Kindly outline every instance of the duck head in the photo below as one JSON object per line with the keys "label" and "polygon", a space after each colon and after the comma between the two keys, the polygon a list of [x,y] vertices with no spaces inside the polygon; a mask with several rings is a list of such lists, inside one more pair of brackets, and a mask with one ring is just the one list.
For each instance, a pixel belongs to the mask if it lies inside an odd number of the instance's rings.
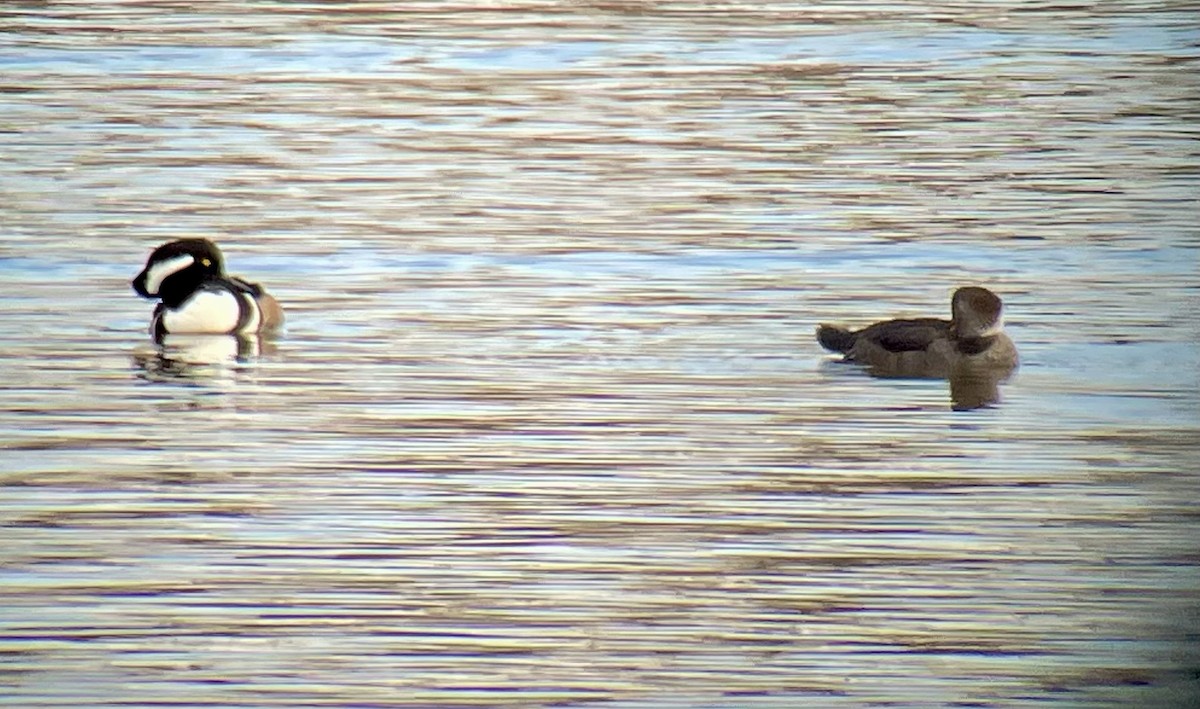
{"label": "duck head", "polygon": [[159,299],[170,305],[183,299],[196,290],[204,281],[222,276],[224,267],[221,253],[215,244],[207,239],[193,238],[173,241],[158,247],[149,257],[144,268],[132,282],[132,287],[140,296],[151,299]]}
{"label": "duck head", "polygon": [[957,339],[987,338],[999,334],[1003,328],[1001,299],[988,289],[974,286],[957,289],[952,298],[952,312],[951,333]]}

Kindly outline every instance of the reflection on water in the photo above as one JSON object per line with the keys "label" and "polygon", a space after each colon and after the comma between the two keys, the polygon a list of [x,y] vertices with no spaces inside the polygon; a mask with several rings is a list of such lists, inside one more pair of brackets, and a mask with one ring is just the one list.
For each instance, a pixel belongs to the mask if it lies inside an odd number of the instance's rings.
{"label": "reflection on water", "polygon": [[[864,368],[865,373],[883,380],[881,385],[885,385],[889,381],[905,381],[936,383],[945,390],[953,411],[971,411],[977,409],[1000,405],[1002,401],[1001,387],[1014,373],[1007,371],[977,371],[960,373],[944,378],[919,378],[876,373]],[[841,368],[859,368],[857,364],[845,362],[839,360],[828,362],[828,369]]]}
{"label": "reflection on water", "polygon": [[274,341],[255,335],[176,335],[164,336],[152,350],[147,344],[139,347],[132,353],[132,362],[140,371],[139,375],[149,381],[201,381],[229,372],[231,368],[244,367],[253,363],[257,357],[274,355],[277,350]]}
{"label": "reflection on water", "polygon": [[951,377],[949,381],[950,397],[953,409],[960,411],[967,411],[993,405],[1000,402],[999,384],[1007,379],[1009,372],[975,372]]}
{"label": "reflection on water", "polygon": [[[6,8],[0,59],[0,525],[0,661],[6,706],[739,706],[1187,706],[1197,695],[1194,450],[1200,445],[1194,67],[1198,34],[1190,12],[1141,1],[1097,11],[1081,6],[828,5],[796,9],[758,4],[548,2],[518,7],[441,3],[349,6],[217,1],[201,6],[30,4]],[[998,288],[1023,367],[1009,382],[880,379],[828,362],[810,335],[817,320],[853,321],[864,313],[919,314],[966,282]],[[148,248],[191,234],[215,237],[239,271],[267,283],[289,313],[289,334],[272,343],[224,337],[149,342],[147,306],[127,290]]]}

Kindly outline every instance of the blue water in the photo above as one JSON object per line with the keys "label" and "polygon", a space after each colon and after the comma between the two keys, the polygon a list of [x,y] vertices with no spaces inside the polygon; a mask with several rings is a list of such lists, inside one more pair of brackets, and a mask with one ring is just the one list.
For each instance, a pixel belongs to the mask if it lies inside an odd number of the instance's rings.
{"label": "blue water", "polygon": [[[1200,36],[1191,14],[1138,3],[1119,7],[779,7],[554,3],[538,8],[435,6],[346,8],[260,2],[187,11],[151,2],[128,7],[30,6],[14,14],[0,44],[0,307],[0,644],[10,675],[3,706],[296,706],[1187,706],[1195,691],[1195,453],[1200,427],[1200,294],[1191,64]],[[1022,364],[993,407],[955,412],[943,380],[877,380],[819,350],[815,324],[946,313],[951,290],[969,282],[997,290]],[[218,239],[233,272],[264,283],[289,312],[286,334],[242,351],[230,337],[156,347],[145,331],[151,309],[128,286],[154,245],[195,234]]]}

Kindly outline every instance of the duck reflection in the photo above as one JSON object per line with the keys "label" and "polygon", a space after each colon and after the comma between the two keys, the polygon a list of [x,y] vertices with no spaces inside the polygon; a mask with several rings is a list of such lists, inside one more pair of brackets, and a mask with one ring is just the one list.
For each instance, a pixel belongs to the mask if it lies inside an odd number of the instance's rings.
{"label": "duck reflection", "polygon": [[131,355],[139,377],[151,381],[187,381],[192,382],[210,380],[231,374],[260,356],[274,354],[275,344],[256,335],[177,335],[167,334],[155,339],[154,350],[141,349]]}
{"label": "duck reflection", "polygon": [[[953,411],[967,411],[994,406],[1002,402],[1001,385],[1012,376],[1013,371],[993,371],[959,372],[949,376],[936,376],[930,377],[898,375],[867,366],[866,371],[872,377],[882,379],[913,379],[942,380],[948,382],[951,407]],[[830,369],[843,367],[853,362],[844,360],[826,362]]]}
{"label": "duck reflection", "polygon": [[1001,400],[999,385],[1011,376],[1012,370],[1005,372],[962,372],[950,377],[949,382],[950,396],[952,409],[956,411],[968,411],[998,404]]}
{"label": "duck reflection", "polygon": [[856,331],[822,323],[817,330],[817,340],[825,349],[844,354],[843,361],[863,364],[873,376],[884,378],[933,378],[949,380],[952,409],[971,410],[995,404],[1000,400],[999,385],[1014,372],[1018,364],[1017,348],[1003,331],[1001,299],[985,288],[970,286],[956,289],[951,302],[952,319],[924,318],[886,320]]}

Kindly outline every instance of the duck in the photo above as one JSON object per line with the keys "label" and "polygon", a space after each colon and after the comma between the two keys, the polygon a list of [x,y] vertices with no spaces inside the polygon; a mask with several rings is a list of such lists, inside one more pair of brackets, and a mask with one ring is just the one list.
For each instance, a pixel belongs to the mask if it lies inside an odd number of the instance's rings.
{"label": "duck", "polygon": [[226,273],[222,253],[214,242],[205,238],[186,238],[163,243],[150,254],[143,269],[132,281],[133,290],[142,297],[158,301],[153,313],[149,330],[157,342],[169,334],[212,334],[243,335],[272,333],[283,327],[284,313],[278,302],[259,285]]}
{"label": "duck", "polygon": [[996,294],[984,287],[967,286],[956,289],[951,300],[951,319],[925,318],[885,320],[857,330],[822,323],[816,329],[816,339],[825,350],[842,354],[844,361],[864,364],[873,375],[884,377],[945,378],[962,381],[965,376],[994,381],[1006,376],[1018,367],[1019,358],[1015,343],[1003,332],[1002,301]]}

